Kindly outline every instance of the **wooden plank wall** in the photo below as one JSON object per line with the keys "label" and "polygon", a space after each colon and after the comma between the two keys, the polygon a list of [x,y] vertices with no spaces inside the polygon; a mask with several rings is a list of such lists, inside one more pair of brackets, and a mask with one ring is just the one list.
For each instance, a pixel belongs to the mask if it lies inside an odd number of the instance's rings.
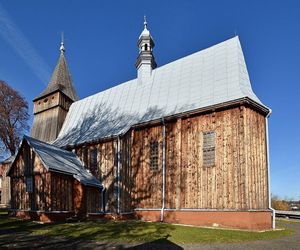
{"label": "wooden plank wall", "polygon": [[246,166],[248,175],[246,176],[248,185],[247,187],[246,193],[248,193],[248,204],[247,208],[252,209],[264,208],[268,207],[268,180],[266,146],[266,136],[265,138],[266,129],[265,118],[254,111],[250,109],[244,109],[245,119],[245,155],[247,164]]}
{"label": "wooden plank wall", "polygon": [[51,211],[72,211],[73,209],[73,190],[74,180],[72,176],[70,176],[66,175],[53,172],[51,174]]}
{"label": "wooden plank wall", "polygon": [[39,113],[34,116],[34,120],[32,129],[31,134],[32,137],[41,140],[41,141],[50,142],[56,139],[64,121],[66,116],[67,112],[62,109],[62,108],[58,106],[43,112]]}
{"label": "wooden plank wall", "polygon": [[[50,207],[50,190],[49,186],[50,182],[50,175],[42,165],[41,161],[36,156],[33,150],[26,143],[22,149],[22,152],[18,156],[14,165],[12,169],[11,178],[11,187],[12,192],[11,201],[12,208],[17,209],[46,210],[47,211]],[[33,192],[31,193],[26,192],[26,176],[32,176],[33,180]]]}
{"label": "wooden plank wall", "polygon": [[131,164],[132,137],[133,133],[132,134],[131,131],[122,139],[121,144],[121,156],[120,163],[121,161],[120,170],[120,208],[121,212],[132,212],[132,196],[133,194],[132,189],[134,184],[132,171]]}
{"label": "wooden plank wall", "polygon": [[89,213],[95,213],[101,211],[102,207],[102,201],[101,197],[100,190],[99,188],[91,187],[85,187],[86,191],[86,195],[87,211]]}
{"label": "wooden plank wall", "polygon": [[[55,173],[47,172],[39,158],[35,154],[33,150],[25,143],[21,153],[17,158],[16,162],[13,166],[11,178],[12,182],[12,208],[17,209],[29,209],[35,211],[73,211],[73,177],[71,176]],[[33,179],[33,193],[26,192],[26,176],[31,176]]]}
{"label": "wooden plank wall", "polygon": [[[247,107],[238,107],[222,111],[209,113],[177,120],[166,124],[166,208],[173,209],[179,209],[183,208],[196,209],[235,210],[268,209],[268,194],[265,128],[265,120],[264,116]],[[130,212],[134,208],[162,208],[162,125],[131,130],[121,141],[120,185],[121,194],[120,198],[121,212]],[[98,172],[94,173],[103,183],[107,190],[106,197],[106,212],[116,212],[117,206],[117,140],[108,141],[76,149],[77,153],[89,168],[89,159],[91,150],[96,147],[98,151]],[[215,140],[216,162],[214,167],[202,167],[203,132],[215,130]],[[159,141],[159,171],[150,171],[150,143],[153,139]]]}
{"label": "wooden plank wall", "polygon": [[[241,107],[183,119],[179,119],[175,122],[166,124],[167,141],[166,146],[166,208],[175,209],[185,208],[196,209],[238,210],[259,209],[268,209],[268,191],[265,132],[265,117],[249,108]],[[133,206],[141,208],[161,208],[161,192],[162,182],[161,169],[156,173],[151,172],[149,168],[149,145],[152,138],[157,138],[162,146],[162,126],[136,130],[133,134],[132,159],[132,175],[135,182],[133,190]],[[202,167],[202,161],[203,139],[202,132],[214,130],[216,134],[216,162],[214,167]],[[162,157],[162,150],[160,150],[160,168]]]}
{"label": "wooden plank wall", "polygon": [[31,136],[35,138],[43,141],[48,142],[54,141],[57,137],[60,131],[64,121],[67,114],[67,110],[68,110],[71,104],[71,100],[60,93],[57,92],[44,98],[34,102],[34,119],[32,128],[31,132]]}
{"label": "wooden plank wall", "polygon": [[[88,145],[79,147],[75,149],[75,152],[83,163],[86,168],[91,170],[91,171],[100,181],[103,185],[105,189],[105,212],[116,212],[117,201],[116,190],[116,177],[117,179],[116,166],[117,162],[116,160],[117,148],[117,144],[116,140],[110,141],[99,143],[92,145]],[[91,166],[91,162],[90,158],[91,156],[91,152],[95,147],[97,150],[97,163],[98,167],[96,170]]]}
{"label": "wooden plank wall", "polygon": [[[132,155],[132,160],[131,164],[132,172],[132,181],[134,182],[132,186],[132,206],[139,208],[160,208],[162,204],[162,142],[162,126],[156,126],[154,127],[148,127],[143,129],[135,130],[133,134]],[[159,156],[158,163],[159,167],[158,171],[154,171],[150,170],[150,142],[156,140],[159,144]]]}
{"label": "wooden plank wall", "polygon": [[[11,207],[14,209],[29,209],[29,203],[30,205],[29,199],[29,195],[26,191],[25,178],[24,173],[25,175],[25,170],[28,174],[29,173],[33,170],[29,170],[33,167],[32,166],[30,158],[30,149],[28,145],[25,145],[23,148],[11,170],[11,196],[12,194]],[[27,170],[24,168],[30,164],[30,165]]]}

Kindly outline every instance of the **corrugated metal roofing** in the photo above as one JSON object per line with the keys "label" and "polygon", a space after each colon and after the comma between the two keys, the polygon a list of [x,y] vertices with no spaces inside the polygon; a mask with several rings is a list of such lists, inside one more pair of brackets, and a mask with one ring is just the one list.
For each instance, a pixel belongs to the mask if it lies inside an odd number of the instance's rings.
{"label": "corrugated metal roofing", "polygon": [[80,182],[85,185],[100,187],[102,187],[101,183],[90,173],[86,170],[77,156],[73,153],[68,151],[49,144],[27,136],[24,136],[24,140],[26,140],[30,146],[34,151],[40,158],[47,170],[52,171],[63,173],[71,175]]}
{"label": "corrugated metal roofing", "polygon": [[76,102],[72,104],[60,133],[54,144],[61,146],[74,145],[112,136],[116,136],[125,132],[133,125],[175,114],[205,107],[242,98],[247,97],[262,105],[262,104],[252,90],[246,65],[238,36],[160,67],[152,71],[152,75],[147,82],[136,79],[121,84],[109,89]]}

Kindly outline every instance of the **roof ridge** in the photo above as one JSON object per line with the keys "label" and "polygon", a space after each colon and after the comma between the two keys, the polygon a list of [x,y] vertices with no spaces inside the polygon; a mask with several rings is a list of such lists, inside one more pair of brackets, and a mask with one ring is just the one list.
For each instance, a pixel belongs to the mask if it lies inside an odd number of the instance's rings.
{"label": "roof ridge", "polygon": [[[154,69],[153,70],[153,75],[155,75],[155,72],[160,70],[167,66],[176,62],[187,58],[193,56],[198,53],[205,51],[219,45],[227,42],[230,40],[238,39],[239,42],[239,36],[237,35],[233,37],[228,39],[205,48],[192,53],[183,57],[176,59],[158,67]],[[99,94],[115,88],[118,88],[123,85],[128,84],[131,82],[136,81],[137,81],[137,77],[136,77],[120,83],[103,90],[100,91],[85,97],[81,99],[74,102],[74,103],[77,102],[86,100],[88,98],[95,96]]]}

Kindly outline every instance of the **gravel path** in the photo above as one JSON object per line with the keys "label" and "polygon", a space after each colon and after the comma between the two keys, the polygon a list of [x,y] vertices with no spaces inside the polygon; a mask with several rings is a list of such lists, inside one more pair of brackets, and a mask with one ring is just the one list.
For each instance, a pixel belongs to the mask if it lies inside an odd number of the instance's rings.
{"label": "gravel path", "polygon": [[0,249],[73,249],[71,250],[80,249],[117,249],[115,250],[124,249],[147,249],[145,250],[160,249],[176,250],[183,249],[191,250],[198,249],[220,249],[224,250],[229,249],[239,249],[244,250],[251,249],[261,249],[265,250],[272,249],[276,250],[289,249],[300,249],[300,223],[294,224],[290,224],[283,222],[281,224],[286,227],[290,228],[296,232],[293,235],[272,240],[268,240],[252,241],[240,243],[228,243],[206,244],[190,244],[178,245],[167,241],[163,243],[151,242],[137,245],[129,244],[124,244],[105,242],[96,242],[84,240],[78,240],[63,238],[44,236],[35,236],[25,232],[20,233],[0,234]]}

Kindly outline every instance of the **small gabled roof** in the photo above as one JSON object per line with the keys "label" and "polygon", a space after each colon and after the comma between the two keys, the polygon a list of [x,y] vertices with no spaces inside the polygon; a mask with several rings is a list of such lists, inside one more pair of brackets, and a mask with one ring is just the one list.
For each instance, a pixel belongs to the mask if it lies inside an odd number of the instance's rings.
{"label": "small gabled roof", "polygon": [[15,157],[15,155],[13,155],[9,157],[4,160],[5,161],[0,162],[0,164],[5,164],[12,163],[14,161]]}
{"label": "small gabled roof", "polygon": [[102,187],[100,181],[95,178],[91,173],[86,170],[79,159],[75,153],[62,149],[44,142],[38,140],[28,136],[24,136],[22,143],[22,146],[25,140],[40,159],[47,170],[50,171],[71,175],[80,182],[85,185],[91,186]]}
{"label": "small gabled roof", "polygon": [[61,147],[72,146],[107,138],[119,136],[127,132],[132,126],[166,117],[224,104],[244,99],[249,99],[261,107],[268,110],[253,92],[239,39],[237,36],[230,39],[155,69],[147,81],[140,82],[138,78],[131,80],[73,103],[70,108],[58,137],[54,144]]}
{"label": "small gabled roof", "polygon": [[52,93],[58,90],[62,92],[73,101],[77,101],[78,99],[75,89],[73,85],[71,77],[65,57],[64,52],[64,47],[61,51],[59,59],[57,64],[53,73],[46,89],[38,96],[33,100],[35,100],[39,99]]}

